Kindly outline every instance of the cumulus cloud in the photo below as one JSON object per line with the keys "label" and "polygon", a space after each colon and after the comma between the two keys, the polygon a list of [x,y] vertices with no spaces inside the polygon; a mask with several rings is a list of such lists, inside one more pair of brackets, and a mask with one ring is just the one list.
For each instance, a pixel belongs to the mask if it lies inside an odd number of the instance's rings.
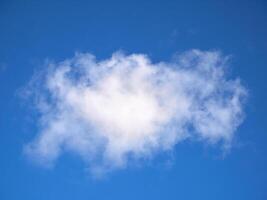
{"label": "cumulus cloud", "polygon": [[230,147],[235,131],[242,121],[243,117],[243,100],[247,92],[238,79],[229,80],[225,74],[227,59],[217,51],[206,52],[198,50],[192,50],[180,55],[176,61],[153,63],[148,56],[141,54],[124,55],[118,52],[114,53],[111,58],[99,61],[91,53],[77,54],[72,58],[59,63],[48,63],[47,69],[34,77],[28,90],[33,94],[35,105],[39,113],[39,132],[34,140],[25,146],[26,153],[43,164],[52,164],[63,152],[72,152],[82,157],[88,165],[92,172],[113,170],[126,167],[130,162],[148,158],[153,158],[157,153],[172,150],[176,144],[186,139],[197,139],[212,144],[220,143],[226,147]]}

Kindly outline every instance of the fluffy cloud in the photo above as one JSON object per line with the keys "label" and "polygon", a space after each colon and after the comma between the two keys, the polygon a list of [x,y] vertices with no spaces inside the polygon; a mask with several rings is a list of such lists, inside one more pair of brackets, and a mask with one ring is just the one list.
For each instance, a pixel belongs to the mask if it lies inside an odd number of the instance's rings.
{"label": "fluffy cloud", "polygon": [[26,153],[43,164],[52,164],[64,152],[70,152],[80,155],[88,164],[90,169],[94,172],[104,171],[126,167],[130,161],[153,157],[157,152],[172,150],[177,143],[187,139],[196,139],[213,144],[220,143],[226,147],[230,146],[235,131],[242,121],[243,117],[243,100],[246,95],[246,91],[238,79],[234,80],[227,80],[225,73],[227,59],[221,56],[219,52],[205,52],[197,50],[192,50],[179,56],[176,62],[167,62],[153,63],[146,55],[140,54],[125,55],[121,53],[114,53],[111,58],[99,61],[91,54],[77,54],[74,58],[55,64],[48,64],[47,69],[35,76],[28,89],[33,95],[39,114],[39,132],[35,139],[25,147]]}

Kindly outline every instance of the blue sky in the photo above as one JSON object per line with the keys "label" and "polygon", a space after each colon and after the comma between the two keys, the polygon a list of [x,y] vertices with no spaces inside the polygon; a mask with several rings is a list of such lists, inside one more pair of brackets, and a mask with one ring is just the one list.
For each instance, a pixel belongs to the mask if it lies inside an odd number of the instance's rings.
{"label": "blue sky", "polygon": [[[0,159],[0,200],[27,199],[79,199],[242,199],[267,200],[266,186],[267,182],[267,141],[266,98],[267,32],[267,4],[263,1],[170,1],[164,2],[154,1],[15,1],[0,2],[0,95]],[[24,88],[34,75],[49,59],[57,63],[74,57],[75,52],[90,53],[100,60],[109,59],[113,53],[119,50],[124,51],[126,55],[136,54],[146,54],[153,63],[162,61],[167,62],[176,59],[176,55],[196,48],[204,52],[221,52],[224,57],[229,56],[226,73],[229,80],[239,77],[248,94],[244,108],[245,119],[235,132],[230,151],[226,155],[220,142],[212,145],[208,143],[194,140],[185,140],[174,145],[170,151],[166,152],[161,151],[150,159],[138,162],[127,162],[127,166],[112,171],[99,180],[92,177],[89,165],[72,151],[63,153],[57,158],[53,167],[48,168],[33,162],[32,156],[26,155],[24,149],[40,132],[38,125],[39,114],[20,95],[21,88]]]}

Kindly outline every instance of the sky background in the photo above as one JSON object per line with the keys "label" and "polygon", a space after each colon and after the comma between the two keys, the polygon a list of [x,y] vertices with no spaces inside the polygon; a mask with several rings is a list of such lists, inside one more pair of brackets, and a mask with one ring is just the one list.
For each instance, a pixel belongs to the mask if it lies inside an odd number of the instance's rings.
{"label": "sky background", "polygon": [[[193,1],[189,0],[179,1],[82,1],[51,1],[9,1],[1,0],[0,5],[0,157],[0,199],[5,200],[25,199],[34,200],[75,199],[79,200],[92,199],[220,199],[267,200],[267,120],[266,116],[267,108],[267,79],[267,3],[259,0],[251,1]],[[70,154],[63,154],[53,169],[45,169],[30,163],[22,152],[23,146],[34,138],[37,129],[33,115],[18,95],[19,89],[27,84],[36,70],[48,59],[60,61],[73,56],[76,51],[93,53],[99,59],[108,58],[114,51],[123,50],[127,53],[147,53],[153,61],[171,60],[177,52],[182,52],[194,48],[205,50],[220,50],[225,55],[231,55],[229,72],[232,77],[240,77],[244,86],[249,90],[249,97],[245,106],[246,118],[236,133],[236,138],[230,153],[223,157],[221,148],[208,146],[202,143],[186,141],[178,144],[168,160],[165,155],[160,155],[145,165],[132,167],[112,173],[102,180],[93,180],[87,172],[85,165],[80,159]]]}

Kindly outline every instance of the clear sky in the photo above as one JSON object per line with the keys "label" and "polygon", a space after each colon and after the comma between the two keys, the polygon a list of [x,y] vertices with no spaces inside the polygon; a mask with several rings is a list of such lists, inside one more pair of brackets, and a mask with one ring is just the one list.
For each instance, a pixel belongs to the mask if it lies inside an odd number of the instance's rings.
{"label": "clear sky", "polygon": [[[266,116],[267,80],[267,5],[265,1],[210,1],[185,0],[177,1],[93,1],[78,0],[54,1],[30,1],[1,0],[0,5],[0,164],[0,200],[7,200],[42,200],[75,199],[79,200],[98,199],[182,199],[263,200],[267,199],[267,120]],[[166,151],[159,147],[159,153],[152,152],[152,158],[143,157],[138,161],[126,160],[127,164],[120,164],[117,158],[109,157],[108,165],[115,168],[99,179],[92,175],[92,162],[87,163],[87,155],[83,160],[76,152],[82,153],[86,152],[69,144],[68,148],[54,160],[52,143],[48,143],[48,153],[44,154],[45,159],[53,159],[53,166],[48,167],[44,164],[35,162],[35,157],[25,153],[25,148],[38,153],[43,152],[38,141],[34,147],[29,146],[40,134],[40,117],[48,115],[38,113],[21,95],[21,91],[29,82],[35,73],[52,60],[57,63],[74,57],[75,52],[89,53],[96,56],[97,60],[109,59],[113,53],[119,50],[128,55],[135,54],[144,54],[154,63],[171,61],[177,59],[177,54],[199,48],[200,56],[216,56],[219,51],[222,57],[228,57],[226,74],[229,80],[239,78],[248,95],[243,110],[245,119],[235,132],[222,130],[219,142],[211,136],[205,137],[216,141],[212,144],[208,142],[188,139],[172,144],[170,150]],[[235,136],[231,140],[231,148],[227,151],[222,147],[228,133]],[[106,119],[106,115],[101,115],[96,119],[88,112],[89,120],[101,120],[98,129]],[[129,122],[119,120],[106,123],[122,125]],[[178,87],[169,78],[165,90],[169,86]],[[149,111],[150,102],[143,101],[145,109]],[[224,94],[215,98],[223,101],[228,97]],[[202,80],[203,75],[197,74],[195,81]],[[237,85],[228,86],[236,92]],[[180,98],[172,93],[166,97]],[[56,66],[52,75],[56,73],[60,66]],[[127,126],[124,130],[132,131],[132,127]],[[218,83],[223,84],[225,80],[220,78]],[[199,87],[193,90],[199,92],[203,89]],[[162,120],[157,113],[155,120]],[[134,146],[130,152],[138,152]],[[128,60],[127,55],[119,59]],[[142,130],[148,130],[146,123]],[[110,103],[110,108],[114,109],[114,104]],[[118,145],[117,140],[110,145]],[[120,155],[121,149],[114,152]],[[215,54],[206,54],[202,52],[212,52]],[[56,102],[65,105],[65,101]],[[37,79],[41,85],[45,83]],[[201,135],[208,131],[200,131]],[[67,87],[63,83],[63,90]],[[67,116],[73,115],[70,111]],[[74,122],[79,127],[83,126]],[[136,141],[134,136],[131,141]],[[220,56],[219,62],[223,60]],[[153,127],[151,133],[155,132]]]}

